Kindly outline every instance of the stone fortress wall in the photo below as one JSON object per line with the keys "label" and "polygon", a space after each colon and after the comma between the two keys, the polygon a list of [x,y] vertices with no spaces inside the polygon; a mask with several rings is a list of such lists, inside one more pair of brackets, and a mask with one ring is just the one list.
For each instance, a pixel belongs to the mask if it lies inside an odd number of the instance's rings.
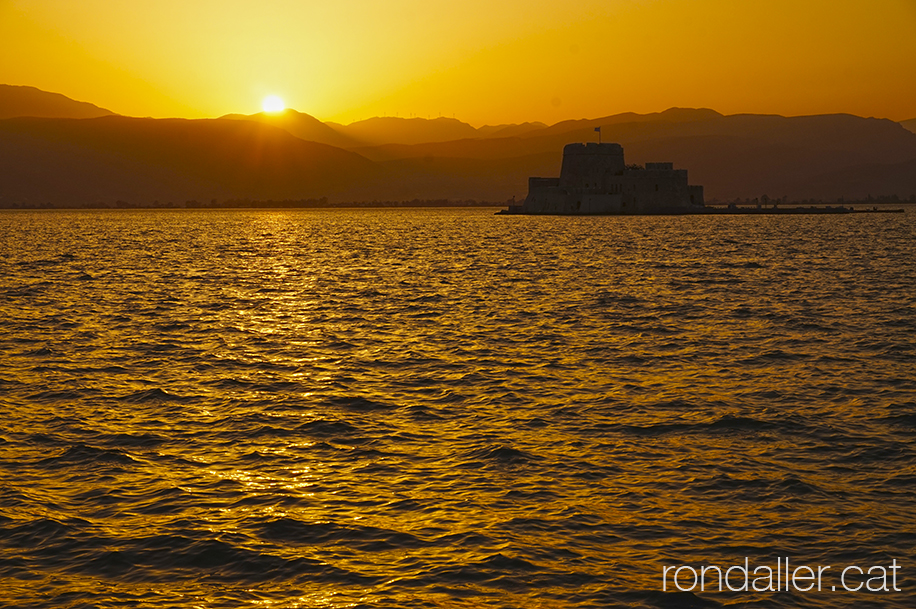
{"label": "stone fortress wall", "polygon": [[629,168],[625,165],[623,147],[615,143],[579,143],[565,145],[560,178],[529,178],[529,193],[523,204],[515,208],[514,213],[547,214],[583,214],[676,213],[695,210],[703,207],[702,187],[689,185],[686,170],[675,170],[672,163],[647,163],[645,168]]}

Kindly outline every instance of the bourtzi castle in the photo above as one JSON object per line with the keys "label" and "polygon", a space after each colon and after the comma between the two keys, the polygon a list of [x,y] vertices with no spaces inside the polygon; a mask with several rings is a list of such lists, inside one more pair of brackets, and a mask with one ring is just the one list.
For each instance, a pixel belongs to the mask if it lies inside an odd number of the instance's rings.
{"label": "bourtzi castle", "polygon": [[645,168],[625,165],[623,147],[615,143],[577,143],[565,145],[562,166],[559,178],[530,177],[528,196],[521,205],[511,205],[506,214],[568,214],[573,215],[612,214],[695,213],[703,208],[703,186],[688,185],[687,169],[673,169],[673,163],[646,163]]}

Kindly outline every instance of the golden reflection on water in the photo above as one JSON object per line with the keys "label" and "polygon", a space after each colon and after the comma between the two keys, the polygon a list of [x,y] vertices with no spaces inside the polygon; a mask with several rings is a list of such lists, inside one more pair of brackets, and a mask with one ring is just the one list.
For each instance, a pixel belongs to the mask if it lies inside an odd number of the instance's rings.
{"label": "golden reflection on water", "polygon": [[[12,585],[7,596],[28,607],[46,590],[92,604],[136,598],[153,605],[378,606],[656,606],[676,601],[658,596],[660,564],[723,563],[751,553],[763,560],[788,552],[802,561],[884,553],[912,561],[914,452],[912,442],[913,348],[911,219],[766,218],[495,218],[480,211],[87,214],[79,229],[52,216],[33,218],[26,249],[7,218],[0,278],[3,354],[0,375],[7,421],[0,426],[0,548],[36,586]],[[877,236],[885,235],[886,258],[865,258]],[[812,241],[829,250],[814,261],[803,256]],[[849,598],[817,598],[819,606],[842,606]],[[902,599],[886,596],[888,607],[903,607]]]}

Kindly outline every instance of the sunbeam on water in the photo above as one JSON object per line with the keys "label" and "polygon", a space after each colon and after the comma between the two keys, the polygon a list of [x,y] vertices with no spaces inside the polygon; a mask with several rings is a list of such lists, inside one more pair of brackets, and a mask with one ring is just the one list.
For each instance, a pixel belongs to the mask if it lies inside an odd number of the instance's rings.
{"label": "sunbeam on water", "polygon": [[[667,607],[759,602],[760,606],[909,607],[916,556],[916,445],[916,278],[914,214],[843,217],[494,217],[491,210],[2,212],[0,223],[0,600],[14,606],[255,607]],[[661,578],[666,565],[743,565],[746,556],[752,565],[831,565],[822,591],[677,592]],[[841,567],[889,565],[896,560],[903,592],[840,591]]]}

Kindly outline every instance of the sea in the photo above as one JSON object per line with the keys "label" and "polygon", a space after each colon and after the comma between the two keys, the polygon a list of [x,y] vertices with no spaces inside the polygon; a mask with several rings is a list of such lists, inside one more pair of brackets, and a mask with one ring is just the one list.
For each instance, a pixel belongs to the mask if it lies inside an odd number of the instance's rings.
{"label": "sea", "polygon": [[581,217],[496,216],[493,209],[0,211],[0,606],[66,608],[436,608],[913,607],[916,597],[916,212],[870,215]]}

